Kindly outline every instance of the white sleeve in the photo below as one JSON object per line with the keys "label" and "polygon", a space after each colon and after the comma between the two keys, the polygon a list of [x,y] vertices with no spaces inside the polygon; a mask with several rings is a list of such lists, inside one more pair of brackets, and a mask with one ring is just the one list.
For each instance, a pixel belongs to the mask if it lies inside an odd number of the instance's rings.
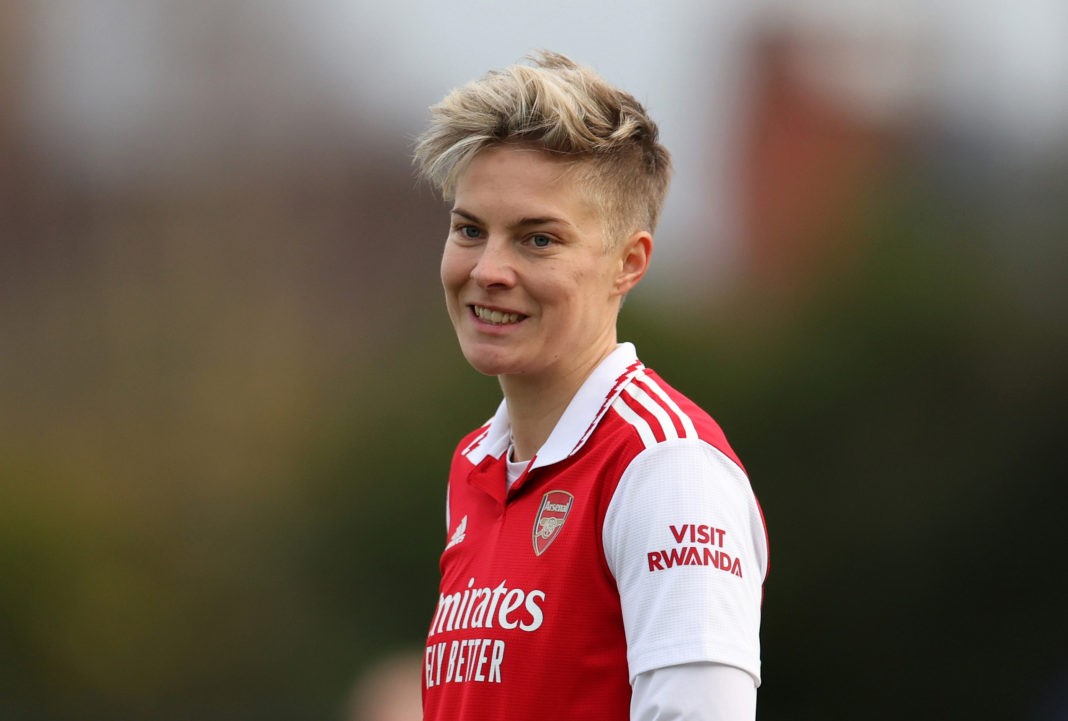
{"label": "white sleeve", "polygon": [[724,664],[747,672],[756,686],[760,683],[759,629],[763,582],[767,563],[766,537],[761,513],[744,472],[724,454],[701,440],[678,440],[657,444],[638,455],[625,470],[607,510],[603,531],[605,555],[619,591],[627,644],[628,663],[632,684],[637,676],[649,670],[697,662]]}
{"label": "white sleeve", "polygon": [[633,683],[630,716],[631,721],[754,721],[756,712],[756,685],[749,674],[735,667],[712,663],[691,663],[660,668],[638,674]]}

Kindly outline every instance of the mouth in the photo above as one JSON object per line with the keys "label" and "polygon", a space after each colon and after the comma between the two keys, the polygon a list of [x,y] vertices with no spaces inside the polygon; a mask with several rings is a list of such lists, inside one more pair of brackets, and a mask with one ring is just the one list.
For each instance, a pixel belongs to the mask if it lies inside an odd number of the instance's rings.
{"label": "mouth", "polygon": [[528,317],[518,313],[497,310],[477,305],[471,305],[470,307],[474,315],[482,322],[498,326],[510,325],[518,323]]}

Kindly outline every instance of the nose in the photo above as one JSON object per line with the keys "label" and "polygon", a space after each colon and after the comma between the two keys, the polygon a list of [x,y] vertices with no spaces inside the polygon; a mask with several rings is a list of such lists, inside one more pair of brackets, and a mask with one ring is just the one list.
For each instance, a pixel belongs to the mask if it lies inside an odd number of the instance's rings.
{"label": "nose", "polygon": [[482,246],[476,263],[472,268],[470,275],[471,279],[482,288],[502,287],[511,287],[515,282],[515,270],[510,246],[504,241],[491,238]]}

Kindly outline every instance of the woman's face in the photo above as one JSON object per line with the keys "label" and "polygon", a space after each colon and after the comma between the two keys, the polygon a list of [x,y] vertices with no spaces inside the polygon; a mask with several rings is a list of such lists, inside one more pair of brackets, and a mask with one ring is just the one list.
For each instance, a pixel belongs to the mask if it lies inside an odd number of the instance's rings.
{"label": "woman's face", "polygon": [[[465,357],[480,372],[491,375],[521,375],[550,382],[572,373],[586,374],[616,346],[616,317],[622,296],[636,284],[647,264],[651,241],[644,232],[610,248],[606,242],[602,213],[579,185],[572,167],[542,152],[517,146],[498,146],[481,151],[458,179],[449,233],[440,270],[448,311]],[[633,256],[636,236],[641,237],[638,262]]]}

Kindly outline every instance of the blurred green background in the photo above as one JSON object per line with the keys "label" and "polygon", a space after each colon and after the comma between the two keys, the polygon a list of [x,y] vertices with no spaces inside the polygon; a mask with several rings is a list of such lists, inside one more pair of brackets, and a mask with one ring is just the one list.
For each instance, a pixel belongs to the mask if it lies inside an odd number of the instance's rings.
{"label": "blurred green background", "polygon": [[[349,694],[376,661],[420,646],[435,599],[447,461],[457,438],[492,414],[499,396],[495,381],[470,371],[457,350],[440,298],[436,266],[446,225],[444,206],[414,180],[407,156],[426,109],[448,86],[440,79],[399,99],[355,84],[364,76],[402,86],[418,73],[356,57],[347,84],[325,81],[291,35],[300,4],[187,6],[155,0],[137,10],[98,0],[0,8],[0,712],[4,720],[129,719],[355,719]],[[935,30],[894,34],[860,15],[842,27],[773,12],[734,39],[745,78],[739,97],[713,86],[686,113],[737,108],[736,123],[699,125],[732,149],[728,163],[688,157],[708,145],[667,124],[681,173],[661,233],[663,264],[624,307],[620,337],[635,342],[644,361],[713,412],[746,464],[769,523],[772,561],[764,608],[761,719],[1068,719],[1068,592],[1064,579],[1066,489],[1061,446],[1068,389],[1068,170],[1064,104],[1024,106],[1022,128],[993,107],[966,122],[924,93],[880,112],[831,71],[845,60],[882,58],[887,47],[926,50]],[[592,40],[563,37],[557,47],[627,85],[623,61]],[[514,61],[548,40],[512,33],[499,48],[462,54],[478,71]],[[401,32],[392,51],[424,65],[449,57],[449,47],[426,49]],[[384,18],[358,3],[341,31],[366,40]],[[934,55],[904,81],[913,91],[954,58]],[[693,53],[707,17],[673,10],[699,33],[678,51]],[[734,218],[726,227],[705,223],[714,209]],[[872,87],[886,68],[861,64]],[[656,90],[635,89],[656,114]],[[455,83],[477,75],[458,64]],[[719,56],[689,55],[694,67]],[[327,16],[341,4],[314,2]]]}

